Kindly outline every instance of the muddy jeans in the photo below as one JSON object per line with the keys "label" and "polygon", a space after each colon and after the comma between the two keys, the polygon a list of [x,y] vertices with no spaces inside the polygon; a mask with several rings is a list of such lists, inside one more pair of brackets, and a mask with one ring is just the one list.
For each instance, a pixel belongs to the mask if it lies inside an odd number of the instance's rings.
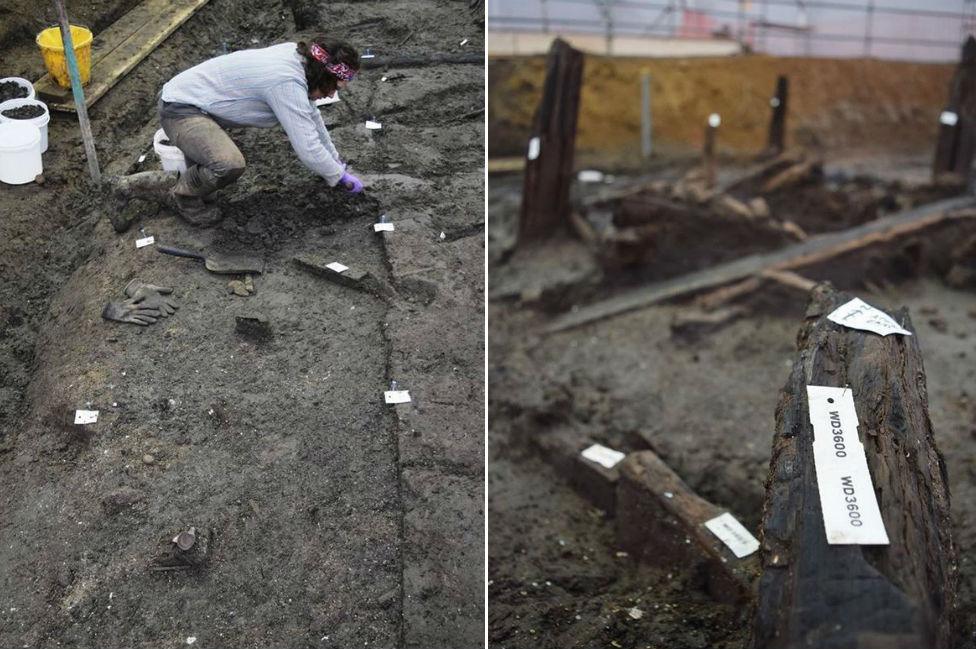
{"label": "muddy jeans", "polygon": [[245,169],[245,161],[243,155],[229,136],[213,118],[193,106],[160,102],[159,110],[162,127],[171,143],[182,151],[186,159],[187,171],[182,174],[174,190],[178,196],[202,197],[234,182],[242,175]]}

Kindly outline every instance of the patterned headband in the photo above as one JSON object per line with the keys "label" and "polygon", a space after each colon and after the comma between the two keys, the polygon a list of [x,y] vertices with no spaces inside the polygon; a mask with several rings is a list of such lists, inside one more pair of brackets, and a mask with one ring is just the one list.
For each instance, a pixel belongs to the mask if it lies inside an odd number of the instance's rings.
{"label": "patterned headband", "polygon": [[312,43],[308,51],[315,60],[324,65],[325,69],[343,81],[350,81],[356,76],[356,71],[344,63],[330,63],[330,54],[323,48],[316,43]]}

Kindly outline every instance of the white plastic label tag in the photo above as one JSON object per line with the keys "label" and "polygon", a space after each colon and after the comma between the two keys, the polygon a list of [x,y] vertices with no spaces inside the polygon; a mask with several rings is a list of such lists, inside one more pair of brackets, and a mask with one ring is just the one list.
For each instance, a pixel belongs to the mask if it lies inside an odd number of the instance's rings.
{"label": "white plastic label tag", "polygon": [[398,391],[385,391],[384,394],[385,404],[394,404],[407,403],[411,401],[409,391],[404,390],[402,391],[396,390]]}
{"label": "white plastic label tag", "polygon": [[586,183],[596,183],[603,182],[605,176],[601,171],[595,170],[581,170],[578,174],[578,181]]}
{"label": "white plastic label tag", "polygon": [[136,245],[137,249],[150,245],[154,244],[154,236],[150,236],[142,238],[136,240]]}
{"label": "white plastic label tag", "polygon": [[375,232],[385,231],[389,231],[391,232],[395,230],[393,223],[377,223],[373,225],[373,227]]}
{"label": "white plastic label tag", "polygon": [[956,125],[958,121],[958,116],[955,112],[949,111],[943,111],[940,115],[940,123],[945,125],[952,126]]}
{"label": "white plastic label tag", "polygon": [[371,120],[367,120],[365,123],[365,127],[370,130],[377,130],[382,129],[382,124],[378,122]]}
{"label": "white plastic label tag", "polygon": [[349,269],[348,267],[338,262],[333,262],[326,265],[326,267],[338,273],[341,273]]}
{"label": "white plastic label tag", "polygon": [[826,536],[829,544],[850,545],[885,545],[889,543],[877,502],[863,447],[858,436],[858,422],[851,389],[820,386],[807,386],[809,414],[814,434],[813,449],[818,486]]}
{"label": "white plastic label tag", "polygon": [[539,137],[534,137],[530,139],[529,143],[527,156],[529,160],[533,160],[537,159],[540,153],[541,146],[541,142]]}
{"label": "white plastic label tag", "polygon": [[340,101],[338,91],[335,91],[332,97],[325,97],[318,99],[314,101],[315,106],[319,106],[328,105],[336,103]]}
{"label": "white plastic label tag", "polygon": [[461,41],[460,41],[459,45],[462,46],[466,45],[469,41],[470,40],[466,38]]}
{"label": "white plastic label tag", "polygon": [[76,410],[74,420],[74,424],[88,424],[97,422],[99,411],[85,410]]}
{"label": "white plastic label tag", "polygon": [[846,327],[874,332],[883,336],[895,333],[905,335],[912,335],[910,331],[903,328],[892,318],[884,312],[864,302],[858,298],[854,298],[836,309],[827,316],[829,320]]}
{"label": "white plastic label tag", "polygon": [[586,459],[601,465],[610,470],[627,456],[623,453],[609,448],[599,444],[594,444],[581,452],[582,457]]}
{"label": "white plastic label tag", "polygon": [[743,558],[757,551],[760,546],[759,542],[730,512],[726,512],[717,517],[705,522],[705,526],[733,552],[737,558]]}

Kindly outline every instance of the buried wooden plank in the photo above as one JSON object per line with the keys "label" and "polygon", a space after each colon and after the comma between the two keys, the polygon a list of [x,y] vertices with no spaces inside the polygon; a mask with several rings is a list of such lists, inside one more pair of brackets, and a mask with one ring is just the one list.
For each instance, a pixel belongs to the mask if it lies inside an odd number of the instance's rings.
{"label": "buried wooden plank", "polygon": [[616,509],[616,488],[619,475],[618,465],[609,468],[582,456],[582,452],[594,444],[593,440],[571,427],[558,427],[535,433],[530,440],[542,459],[548,463],[584,498],[612,517]]}
{"label": "buried wooden plank", "polygon": [[[815,289],[798,340],[798,350],[791,375],[779,398],[761,534],[763,573],[760,579],[753,642],[754,649],[787,649],[816,646],[841,649],[920,648],[945,649],[951,645],[957,570],[956,550],[952,540],[947,473],[929,418],[924,371],[918,336],[881,335],[840,326],[826,318],[829,313],[852,298],[824,284]],[[852,398],[858,425],[847,415],[842,428],[827,424],[835,436],[826,440],[829,452],[814,459],[814,432],[807,389],[807,385],[835,387]],[[853,454],[860,438],[870,476],[858,477],[859,492],[845,475],[852,471],[846,458],[835,477],[850,483],[849,489],[817,481],[833,474],[825,463],[833,462],[839,429],[842,446]],[[837,536],[857,534],[870,523],[870,496],[876,499],[888,545],[828,544],[828,528],[835,541],[858,541]],[[842,521],[825,523],[821,492]],[[906,309],[890,314],[903,328],[913,329]],[[826,406],[830,398],[819,397],[818,412],[844,405]],[[876,544],[880,539],[859,539]]]}
{"label": "buried wooden plank", "polygon": [[820,235],[770,253],[753,255],[645,287],[630,290],[615,297],[580,308],[555,319],[543,329],[543,333],[555,333],[701,291],[718,287],[751,277],[767,270],[792,270],[827,260],[872,244],[887,241],[950,220],[976,217],[976,211],[965,209],[976,206],[976,199],[966,196],[939,201],[912,210],[875,220],[848,230]]}
{"label": "buried wooden plank", "polygon": [[[759,573],[758,555],[752,554],[740,558],[704,524],[727,512],[700,497],[652,451],[631,452],[619,466],[616,527],[618,545],[639,561],[659,566],[665,569],[675,566],[696,574],[703,580],[702,587],[718,601],[731,604],[751,599],[754,583]],[[753,551],[757,545],[753,539],[740,538],[745,546],[751,542]]]}
{"label": "buried wooden plank", "polygon": [[[167,2],[148,0],[105,30],[105,34],[95,37],[105,42],[99,49],[97,57],[94,48],[90,82],[85,89],[87,105],[92,105],[108,92],[111,88],[197,11],[210,0],[171,0]],[[48,103],[49,109],[73,113],[76,109],[69,89],[61,89],[49,75],[45,75],[34,88]]]}

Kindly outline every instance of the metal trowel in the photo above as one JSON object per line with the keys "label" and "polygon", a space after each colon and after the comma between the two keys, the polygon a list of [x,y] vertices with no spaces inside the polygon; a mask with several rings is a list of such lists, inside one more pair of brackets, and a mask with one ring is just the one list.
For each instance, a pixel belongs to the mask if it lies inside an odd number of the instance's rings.
{"label": "metal trowel", "polygon": [[204,261],[207,270],[219,274],[235,274],[262,273],[264,266],[263,260],[254,256],[244,255],[228,255],[216,253],[204,254],[196,251],[156,244],[156,249],[161,253]]}

